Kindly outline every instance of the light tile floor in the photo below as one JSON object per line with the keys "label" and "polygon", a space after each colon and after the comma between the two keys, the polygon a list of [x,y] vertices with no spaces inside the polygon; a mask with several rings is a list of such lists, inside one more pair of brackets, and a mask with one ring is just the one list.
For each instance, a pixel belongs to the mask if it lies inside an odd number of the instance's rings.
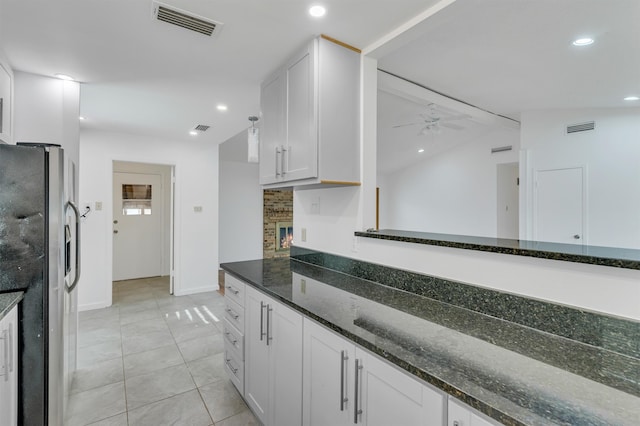
{"label": "light tile floor", "polygon": [[71,393],[65,424],[69,426],[82,425],[189,425],[242,426],[259,424],[227,377],[223,367],[223,341],[221,332],[224,304],[223,297],[215,291],[187,296],[170,296],[168,277],[157,277],[113,283],[113,307],[79,313],[78,364]]}

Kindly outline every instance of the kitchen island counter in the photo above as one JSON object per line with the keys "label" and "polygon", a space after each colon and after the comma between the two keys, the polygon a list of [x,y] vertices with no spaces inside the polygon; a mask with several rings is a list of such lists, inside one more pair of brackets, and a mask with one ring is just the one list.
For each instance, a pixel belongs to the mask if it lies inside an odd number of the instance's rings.
{"label": "kitchen island counter", "polygon": [[[574,424],[605,425],[637,425],[640,418],[640,360],[631,354],[592,345],[494,317],[438,300],[297,260],[284,258],[228,263],[220,266],[228,273],[349,339],[429,384],[462,401],[504,424],[513,425]],[[635,344],[627,329],[615,337],[622,346]],[[636,330],[637,323],[630,323],[631,330]]]}

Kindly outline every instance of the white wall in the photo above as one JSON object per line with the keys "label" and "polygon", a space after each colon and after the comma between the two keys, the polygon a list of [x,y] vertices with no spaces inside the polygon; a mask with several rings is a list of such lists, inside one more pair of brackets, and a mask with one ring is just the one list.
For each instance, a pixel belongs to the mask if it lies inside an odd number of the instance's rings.
{"label": "white wall", "polygon": [[80,87],[78,83],[18,71],[14,73],[14,115],[13,138],[15,142],[38,142],[58,144],[64,148],[65,153],[76,165],[77,170],[79,166],[79,105]]}
{"label": "white wall", "polygon": [[[162,181],[163,201],[161,223],[162,234],[161,237],[162,255],[161,266],[161,274],[166,276],[170,274],[170,230],[171,200],[171,166],[147,163],[140,163],[116,161],[113,166],[113,172],[119,172],[160,175]],[[95,212],[95,203],[91,203],[91,207]],[[81,205],[84,204],[81,200]]]}
{"label": "white wall", "polygon": [[[475,140],[459,145],[455,148],[427,158],[409,167],[386,175],[377,183],[380,189],[381,229],[393,229],[478,236],[497,237],[497,164],[518,161],[519,139],[520,135],[518,129],[494,128]],[[490,148],[512,145],[514,150],[492,154]]]}
{"label": "white wall", "polygon": [[[534,194],[532,180],[527,178],[535,175],[535,170],[541,170],[583,166],[586,171],[586,190],[587,212],[585,234],[588,238],[586,244],[640,249],[640,108],[611,108],[605,109],[552,110],[523,112],[522,117],[522,149],[527,150],[529,171],[521,170],[522,190],[528,185],[530,197]],[[595,130],[566,135],[566,126],[595,120]],[[529,200],[529,208],[522,212],[524,221],[533,219],[534,200]]]}
{"label": "white wall", "polygon": [[[175,253],[176,257],[175,294],[181,295],[217,289],[218,243],[218,146],[199,142],[195,139],[188,144],[135,135],[90,131],[83,131],[81,135],[81,146],[80,153],[82,165],[80,180],[80,200],[93,202],[102,201],[103,210],[89,216],[82,226],[82,260],[83,276],[79,284],[79,310],[100,308],[111,305],[112,225],[112,165],[114,160],[153,163],[175,166],[176,183],[175,196]],[[203,211],[199,213],[194,212],[194,206],[203,206]]]}
{"label": "white wall", "polygon": [[247,130],[243,131],[220,145],[219,182],[219,263],[256,259],[263,258],[263,191],[259,183],[259,163],[248,163],[247,158]]}

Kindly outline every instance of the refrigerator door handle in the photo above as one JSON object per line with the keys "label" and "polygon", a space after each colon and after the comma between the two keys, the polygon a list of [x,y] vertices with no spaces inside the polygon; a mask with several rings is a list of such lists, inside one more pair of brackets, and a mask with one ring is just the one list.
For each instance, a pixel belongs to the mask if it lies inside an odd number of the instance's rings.
{"label": "refrigerator door handle", "polygon": [[70,208],[73,210],[75,218],[75,226],[76,230],[75,237],[75,275],[73,281],[71,285],[66,284],[66,292],[72,292],[78,283],[80,276],[80,213],[76,205],[73,202],[69,201],[67,203],[66,210]]}

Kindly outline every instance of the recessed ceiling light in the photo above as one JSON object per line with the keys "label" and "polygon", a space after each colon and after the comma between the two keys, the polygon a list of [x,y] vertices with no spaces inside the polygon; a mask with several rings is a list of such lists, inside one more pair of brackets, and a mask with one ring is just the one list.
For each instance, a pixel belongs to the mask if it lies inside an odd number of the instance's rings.
{"label": "recessed ceiling light", "polygon": [[73,81],[74,79],[74,78],[68,75],[64,74],[57,73],[59,74],[55,74],[55,78],[56,77],[63,80],[69,81]]}
{"label": "recessed ceiling light", "polygon": [[586,37],[584,38],[580,38],[575,40],[572,44],[576,46],[585,46],[590,45],[594,43],[594,39]]}
{"label": "recessed ceiling light", "polygon": [[628,96],[623,99],[626,101],[635,101],[640,100],[640,97],[636,96]]}
{"label": "recessed ceiling light", "polygon": [[419,150],[418,148],[418,153],[423,153],[425,150],[421,148]]}
{"label": "recessed ceiling light", "polygon": [[317,5],[313,6],[309,9],[309,14],[314,17],[321,17],[325,15],[326,14],[326,10],[323,6]]}
{"label": "recessed ceiling light", "polygon": [[199,133],[198,132],[194,130],[190,130],[192,131],[189,131],[189,134],[193,136],[195,136]]}
{"label": "recessed ceiling light", "polygon": [[227,111],[228,109],[227,105],[222,104],[218,104],[217,107],[218,110],[221,111]]}

